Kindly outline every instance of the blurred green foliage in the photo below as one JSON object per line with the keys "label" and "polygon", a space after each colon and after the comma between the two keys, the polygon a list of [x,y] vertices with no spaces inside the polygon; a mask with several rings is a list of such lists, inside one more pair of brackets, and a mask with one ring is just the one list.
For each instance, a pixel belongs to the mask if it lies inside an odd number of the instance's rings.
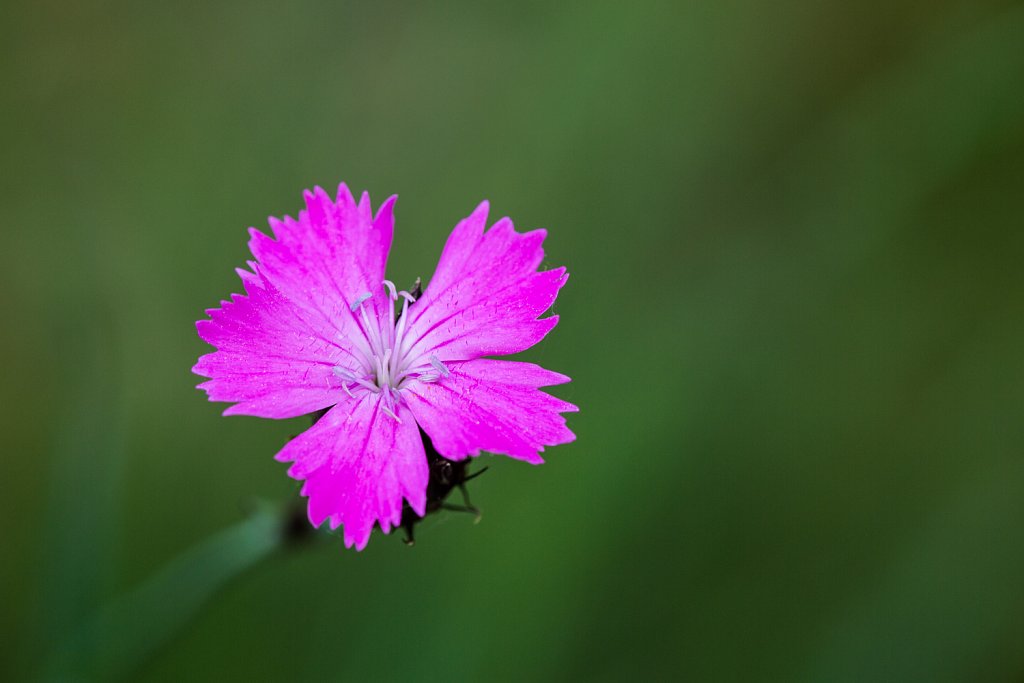
{"label": "blurred green foliage", "polygon": [[[472,486],[484,522],[449,514],[424,523],[414,550],[380,535],[359,555],[334,542],[277,554],[227,586],[183,632],[134,675],[141,680],[269,679],[418,680],[647,680],[1019,680],[1024,674],[1024,426],[1024,48],[1024,7],[985,1],[634,3],[69,3],[44,1],[0,6],[0,153],[4,267],[0,271],[3,448],[0,679],[28,676],[96,610],[205,538],[239,521],[251,499],[288,500],[298,489],[271,455],[307,422],[225,418],[195,390],[190,366],[204,350],[192,322],[240,285],[232,269],[246,259],[246,227],[299,209],[302,188],[346,181],[376,199],[400,194],[391,273],[399,283],[430,275],[449,229],[484,197],[523,228],[548,227],[548,264],[567,265],[573,276],[556,306],[562,324],[529,358],[575,378],[554,391],[582,408],[570,421],[579,441],[550,451],[542,468],[484,455],[492,470]],[[99,662],[124,644],[96,643]]]}

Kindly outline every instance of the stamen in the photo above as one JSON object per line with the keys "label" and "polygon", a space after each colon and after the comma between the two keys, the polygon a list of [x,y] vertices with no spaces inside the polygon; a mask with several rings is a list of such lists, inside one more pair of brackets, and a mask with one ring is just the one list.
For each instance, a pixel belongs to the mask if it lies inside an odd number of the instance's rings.
{"label": "stamen", "polygon": [[391,285],[390,289],[392,294],[389,298],[388,305],[389,303],[388,319],[391,323],[388,328],[389,331],[388,338],[390,348],[395,348],[395,338],[394,340],[395,331],[393,322],[395,318],[395,302],[398,298],[394,293],[394,285],[388,281],[384,280],[386,285]]}
{"label": "stamen", "polygon": [[[357,335],[352,335],[351,339],[358,352],[357,357],[363,367],[364,371],[368,372],[372,370],[372,366],[368,365],[368,358],[372,356],[372,352],[367,345],[366,340],[363,336]],[[349,338],[339,332],[339,338],[345,340]]]}
{"label": "stamen", "polygon": [[372,293],[366,291],[350,304],[350,311],[355,312],[359,308],[360,308],[363,302],[372,297]]}
{"label": "stamen", "polygon": [[381,378],[380,385],[386,389],[390,389],[391,383],[391,377],[389,372],[392,353],[392,349],[387,349],[383,357],[380,362],[383,374],[383,377]]}
{"label": "stamen", "polygon": [[448,368],[438,358],[435,354],[431,354],[428,360],[433,367],[437,370],[439,374],[444,376],[446,378],[450,376],[450,372]]}
{"label": "stamen", "polygon": [[338,366],[331,369],[335,375],[342,379],[350,382],[355,381],[356,377],[353,373],[345,368]]}
{"label": "stamen", "polygon": [[403,303],[402,313],[397,323],[394,336],[393,347],[396,351],[394,358],[394,367],[393,376],[398,377],[402,370],[400,362],[402,358],[403,350],[404,337],[406,326],[408,306],[410,302],[407,298]]}
{"label": "stamen", "polygon": [[364,331],[370,343],[373,352],[375,356],[383,351],[383,343],[381,337],[381,333],[377,326],[371,324],[365,308],[360,305],[360,314]]}
{"label": "stamen", "polygon": [[380,405],[381,410],[383,411],[397,422],[401,425],[403,423],[396,413],[392,410],[382,401]]}
{"label": "stamen", "polygon": [[[359,398],[353,391],[357,386],[378,395],[379,405],[383,412],[401,424],[397,408],[405,398],[401,392],[412,380],[427,383],[436,382],[451,375],[449,368],[434,354],[426,358],[420,353],[412,353],[418,340],[407,337],[409,306],[418,299],[407,291],[398,291],[391,280],[381,280],[389,300],[387,307],[362,305],[373,296],[370,292],[363,293],[350,305],[356,324],[362,333],[350,340],[358,364],[356,368],[338,366],[333,368],[333,374],[342,380],[341,387],[350,398]],[[401,312],[396,316],[396,302],[402,298]]]}
{"label": "stamen", "polygon": [[357,376],[347,369],[340,367],[334,367],[333,372],[342,379],[348,382],[353,382],[375,393],[379,393],[379,387],[363,378]]}

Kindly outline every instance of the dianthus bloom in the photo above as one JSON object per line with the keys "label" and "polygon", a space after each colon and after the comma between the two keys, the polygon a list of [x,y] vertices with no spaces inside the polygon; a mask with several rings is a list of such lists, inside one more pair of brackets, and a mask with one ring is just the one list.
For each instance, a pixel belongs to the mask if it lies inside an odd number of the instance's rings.
{"label": "dianthus bloom", "polygon": [[346,547],[364,548],[376,523],[386,534],[401,521],[404,498],[419,517],[425,515],[428,465],[420,428],[427,434],[438,454],[455,461],[490,451],[539,465],[544,447],[570,442],[575,438],[560,414],[577,408],[538,389],[570,381],[568,377],[529,363],[487,359],[482,356],[512,354],[532,347],[557,325],[558,315],[539,318],[551,306],[568,277],[564,268],[539,272],[546,230],[517,233],[507,217],[485,230],[489,204],[484,202],[452,231],[427,289],[418,300],[385,279],[385,266],[392,239],[394,195],[373,214],[367,193],[357,202],[343,183],[334,201],[320,188],[304,194],[306,207],[296,218],[268,219],[275,238],[251,228],[249,270],[237,269],[247,294],[235,294],[197,323],[199,336],[218,350],[201,357],[192,371],[210,379],[199,385],[213,401],[235,402],[224,413],[285,419],[330,408],[311,428],[288,443],[275,458],[292,463],[288,475],[303,481],[310,522],[317,527],[328,519],[332,529],[343,526]]}

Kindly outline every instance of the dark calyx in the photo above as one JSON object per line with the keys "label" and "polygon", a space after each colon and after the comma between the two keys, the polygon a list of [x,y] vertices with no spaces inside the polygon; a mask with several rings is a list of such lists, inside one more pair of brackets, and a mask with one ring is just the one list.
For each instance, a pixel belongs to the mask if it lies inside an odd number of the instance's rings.
{"label": "dark calyx", "polygon": [[[429,476],[424,517],[420,517],[404,499],[400,525],[406,533],[404,541],[409,546],[414,545],[414,527],[428,515],[441,510],[447,510],[472,513],[478,522],[481,514],[478,508],[471,504],[465,483],[486,471],[486,467],[472,474],[468,473],[470,459],[466,458],[460,461],[453,461],[445,458],[436,452],[429,437],[420,429],[420,435],[423,442],[429,469]],[[461,491],[464,504],[460,505],[444,502],[450,493],[457,488]],[[422,283],[418,277],[409,293],[417,300],[422,296]]]}
{"label": "dark calyx", "polygon": [[[404,500],[400,526],[404,529],[406,536],[404,542],[410,546],[414,544],[414,526],[428,515],[441,510],[472,513],[478,522],[481,515],[480,510],[471,504],[466,486],[467,482],[486,471],[486,467],[471,474],[468,472],[471,458],[456,461],[450,460],[437,453],[428,436],[420,429],[424,445],[429,469],[429,477],[426,495],[425,515],[421,518]],[[446,499],[456,488],[460,490],[464,504],[446,503]]]}

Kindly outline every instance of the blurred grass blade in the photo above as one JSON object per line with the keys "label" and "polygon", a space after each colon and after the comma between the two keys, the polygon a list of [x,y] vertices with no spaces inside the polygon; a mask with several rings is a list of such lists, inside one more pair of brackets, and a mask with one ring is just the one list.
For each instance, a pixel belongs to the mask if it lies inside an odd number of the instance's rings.
{"label": "blurred grass blade", "polygon": [[282,544],[283,534],[281,510],[275,507],[263,506],[248,519],[215,535],[181,555],[169,565],[133,591],[116,600],[103,609],[68,641],[58,646],[58,654],[46,663],[45,678],[49,680],[65,680],[69,677],[107,680],[127,676],[177,635],[215,593],[234,577],[263,560]]}

